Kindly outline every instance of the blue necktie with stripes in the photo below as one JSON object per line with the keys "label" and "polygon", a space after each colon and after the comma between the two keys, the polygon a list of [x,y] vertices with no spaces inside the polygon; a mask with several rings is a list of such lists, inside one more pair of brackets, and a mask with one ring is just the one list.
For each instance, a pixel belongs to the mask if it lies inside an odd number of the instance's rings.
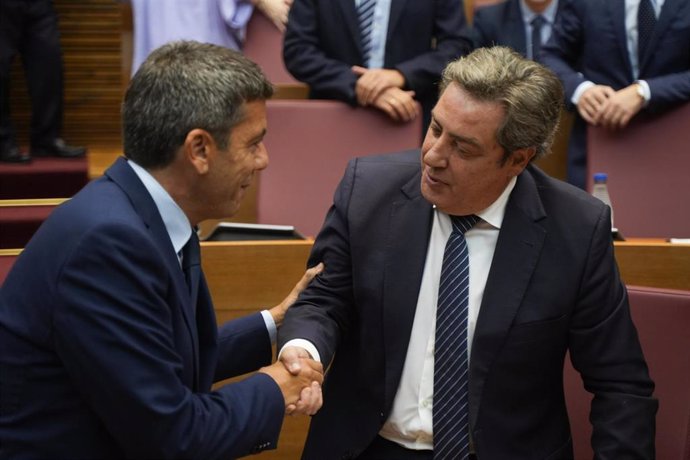
{"label": "blue necktie with stripes", "polygon": [[360,31],[360,37],[362,49],[363,66],[368,66],[369,56],[370,58],[372,44],[371,40],[372,36],[373,23],[376,0],[361,0],[357,9]]}
{"label": "blue necktie with stripes", "polygon": [[474,215],[467,216],[451,216],[453,230],[446,244],[439,287],[436,321],[433,408],[433,435],[434,443],[433,456],[434,460],[465,460],[469,455],[468,366],[467,325],[469,282],[469,266],[467,246],[464,235],[480,219]]}

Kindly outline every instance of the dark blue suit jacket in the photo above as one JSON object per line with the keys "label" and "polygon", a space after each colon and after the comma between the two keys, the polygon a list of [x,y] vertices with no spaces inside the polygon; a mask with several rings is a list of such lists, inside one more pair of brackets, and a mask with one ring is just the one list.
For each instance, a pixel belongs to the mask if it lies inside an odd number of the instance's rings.
{"label": "dark blue suit jacket", "polygon": [[473,37],[474,48],[493,46],[497,45],[510,47],[524,56],[526,55],[526,43],[525,30],[519,0],[508,0],[504,2],[479,8],[475,11],[472,23]]}
{"label": "dark blue suit jacket", "polygon": [[[472,24],[472,37],[475,48],[492,46],[496,45],[509,47],[526,57],[526,44],[525,27],[519,0],[508,0],[500,3],[479,8],[475,11]],[[559,1],[559,10],[562,3]]]}
{"label": "dark blue suit jacket", "polygon": [[135,173],[121,157],[101,179],[92,182],[68,202],[55,210],[20,255],[0,291],[0,458],[231,458],[275,446],[285,410],[279,386],[263,373],[211,392],[211,382],[257,369],[271,360],[271,343],[260,313],[231,322],[218,330],[205,279],[200,282],[198,303],[193,306],[178,259],[155,204]]}
{"label": "dark blue suit jacket", "polygon": [[[568,104],[578,84],[587,80],[619,90],[634,82],[625,33],[625,0],[562,0],[564,4],[550,40],[542,49],[542,61],[557,73],[564,85]],[[662,112],[690,100],[690,3],[686,0],[665,0],[646,54],[641,62],[639,78],[648,82],[651,92],[651,99],[644,111],[648,113]],[[586,157],[586,122],[577,115],[571,136],[569,158],[575,171],[569,171],[569,180],[580,186],[584,186]]]}
{"label": "dark blue suit jacket", "polygon": [[[357,78],[351,71],[351,66],[356,65],[364,66],[359,38],[360,34],[354,0],[295,0],[291,8],[284,43],[283,56],[287,68],[295,78],[309,85],[311,98],[340,100],[356,105],[355,86]],[[437,83],[446,64],[468,51],[471,45],[460,33],[465,23],[462,2],[457,0],[392,0],[387,36],[384,67],[397,69],[404,75],[407,83],[406,89],[414,90],[426,113],[430,111],[437,98]]]}
{"label": "dark blue suit jacket", "polygon": [[[470,427],[479,459],[572,459],[572,446],[563,390],[563,365],[567,350],[586,387],[593,394],[594,446],[600,459],[653,458],[655,400],[650,396],[653,389],[631,319],[626,292],[615,268],[608,207],[581,191],[555,180],[530,165],[519,177],[509,200],[486,285],[474,335],[470,365]],[[389,415],[399,385],[410,338],[432,224],[432,207],[420,193],[420,151],[410,151],[399,154],[353,160],[349,165],[313,249],[310,263],[322,259],[326,268],[288,312],[279,334],[279,347],[292,338],[305,338],[315,344],[324,363],[332,362],[324,384],[324,406],[312,420],[303,458],[311,460],[355,458],[375,437]]]}

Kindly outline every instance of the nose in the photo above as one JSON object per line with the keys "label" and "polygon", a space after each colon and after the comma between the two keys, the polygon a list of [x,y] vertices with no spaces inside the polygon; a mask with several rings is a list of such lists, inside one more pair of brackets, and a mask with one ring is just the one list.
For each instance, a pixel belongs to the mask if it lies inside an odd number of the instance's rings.
{"label": "nose", "polygon": [[256,169],[260,171],[266,169],[269,163],[269,158],[267,150],[263,142],[260,143],[259,150],[256,156]]}
{"label": "nose", "polygon": [[447,164],[447,156],[442,151],[442,144],[443,146],[442,138],[433,138],[426,141],[423,147],[423,160],[424,164],[432,168],[444,168]]}

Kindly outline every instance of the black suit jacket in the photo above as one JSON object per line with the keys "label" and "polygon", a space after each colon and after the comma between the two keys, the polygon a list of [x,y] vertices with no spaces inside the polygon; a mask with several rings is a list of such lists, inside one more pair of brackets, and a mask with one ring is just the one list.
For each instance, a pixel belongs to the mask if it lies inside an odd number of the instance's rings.
{"label": "black suit jacket", "polygon": [[176,254],[154,201],[131,167],[121,158],[101,177],[53,212],[18,258],[0,290],[0,458],[197,458],[201,459],[232,458],[276,446],[284,412],[284,401],[279,388],[272,379],[262,373],[211,392],[212,382],[257,369],[271,361],[271,343],[263,319],[259,313],[228,323],[217,331],[213,307],[203,275],[200,281],[198,302],[193,304]]}
{"label": "black suit jacket", "polygon": [[[359,38],[360,34],[354,0],[295,0],[291,8],[285,36],[283,54],[286,67],[295,78],[309,85],[311,98],[341,100],[356,106],[355,85],[357,77],[351,72],[351,66],[356,65],[364,66]],[[387,36],[384,67],[398,70],[406,77],[406,89],[414,90],[426,113],[430,111],[437,97],[437,83],[446,64],[468,51],[471,43],[459,34],[465,23],[462,0],[392,0]]]}
{"label": "black suit jacket", "polygon": [[[519,0],[507,0],[500,3],[479,8],[475,11],[472,24],[472,39],[475,48],[494,46],[507,46],[526,57],[526,44],[525,27]],[[563,1],[558,3],[557,16]]]}
{"label": "black suit jacket", "polygon": [[[548,177],[531,165],[520,175],[507,205],[474,334],[470,367],[470,427],[479,459],[570,459],[573,454],[562,377],[565,354],[569,351],[575,368],[581,372],[586,388],[593,393],[594,449],[604,459],[652,457],[656,400],[651,397],[653,388],[629,312],[626,291],[618,275],[613,253],[608,207],[583,192]],[[431,228],[433,208],[420,193],[420,151],[410,151],[399,154],[358,159],[350,163],[313,249],[310,263],[323,260],[326,268],[289,311],[279,333],[279,347],[292,338],[305,338],[315,344],[325,364],[332,361],[324,386],[324,406],[312,421],[303,459],[355,458],[373,440],[389,415],[399,385],[413,323]]]}
{"label": "black suit jacket", "polygon": [[[542,61],[558,74],[564,85],[567,103],[572,105],[570,101],[577,86],[587,80],[619,90],[634,82],[627,44],[625,28],[625,0],[561,0],[563,4],[550,40],[542,49]],[[639,68],[639,79],[646,80],[650,87],[651,99],[642,113],[660,113],[690,100],[690,3],[686,0],[665,0],[648,48]],[[586,146],[586,122],[577,114],[569,144],[569,181],[583,187],[585,182]]]}

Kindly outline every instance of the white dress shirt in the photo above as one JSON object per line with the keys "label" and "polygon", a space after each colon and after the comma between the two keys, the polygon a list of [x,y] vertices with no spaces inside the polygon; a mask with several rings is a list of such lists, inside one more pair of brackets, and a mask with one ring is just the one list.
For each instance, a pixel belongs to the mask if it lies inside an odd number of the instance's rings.
{"label": "white dress shirt", "polygon": [[[452,231],[452,224],[448,215],[438,210],[434,210],[432,229],[406,360],[391,412],[380,433],[382,437],[411,449],[433,449],[433,392],[435,325],[438,290],[445,246]],[[468,354],[471,360],[471,346],[481,303],[497,240],[504,216],[508,199],[516,183],[514,177],[504,191],[492,205],[477,214],[481,219],[474,227],[465,233],[469,257]]]}
{"label": "white dress shirt", "polygon": [[[369,57],[369,62],[365,63],[366,67],[371,69],[378,68],[383,68],[385,60],[385,51],[388,27],[390,14],[391,0],[377,0],[375,6],[372,26],[371,45],[371,49]],[[354,0],[356,9],[363,0]]]}

